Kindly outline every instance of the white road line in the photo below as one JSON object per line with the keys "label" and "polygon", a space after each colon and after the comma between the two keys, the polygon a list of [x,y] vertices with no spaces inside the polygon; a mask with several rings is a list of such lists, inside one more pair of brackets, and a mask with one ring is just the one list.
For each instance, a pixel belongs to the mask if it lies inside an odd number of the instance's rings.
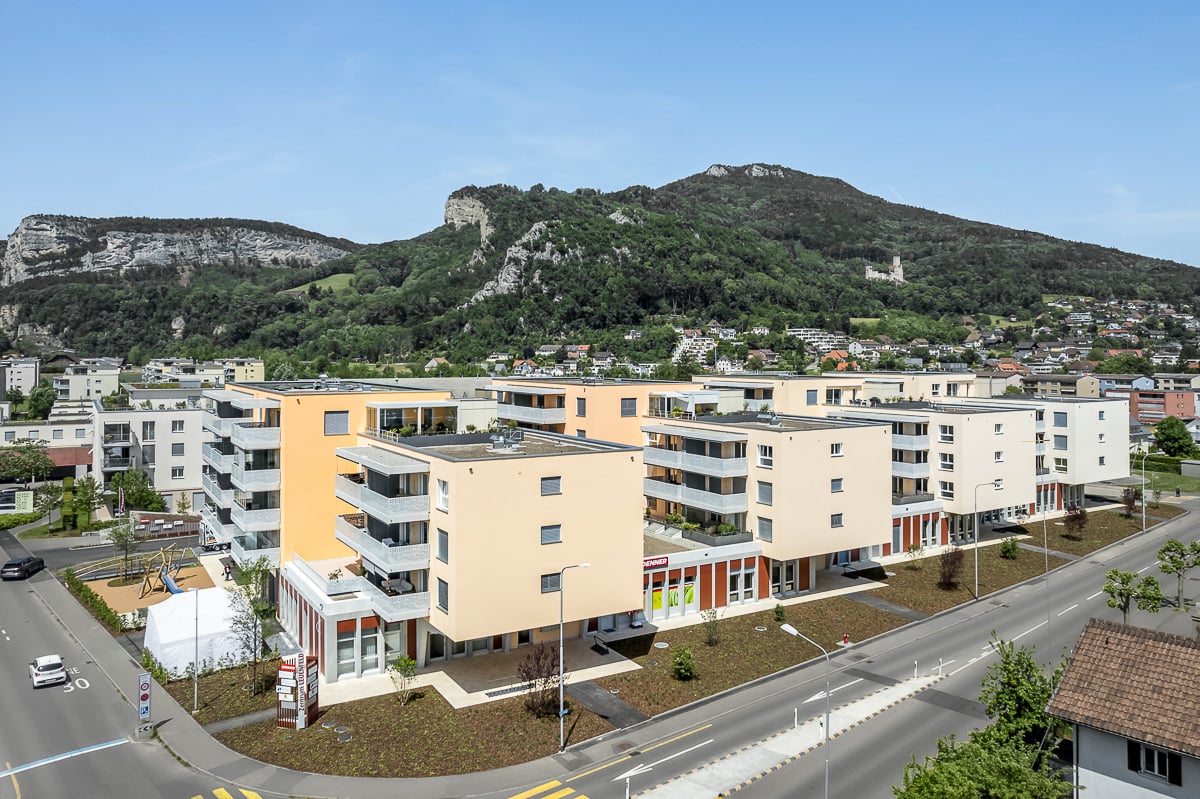
{"label": "white road line", "polygon": [[1147,566],[1135,572],[1138,574],[1141,574],[1151,568],[1151,566]]}
{"label": "white road line", "polygon": [[1031,628],[1015,636],[1011,641],[1016,641],[1029,634],[1035,631],[1046,624],[1048,622],[1043,621]]}
{"label": "white road line", "polygon": [[81,755],[128,743],[129,738],[121,738],[64,753],[46,758],[19,766],[0,771],[0,778],[6,777],[42,766],[51,764]]}
{"label": "white road line", "polygon": [[1089,601],[1095,598],[1104,592],[1102,591],[1098,591],[1087,597],[1087,601]]}
{"label": "white road line", "polygon": [[1057,615],[1061,616],[1068,612],[1077,608],[1078,604],[1077,603],[1059,612]]}

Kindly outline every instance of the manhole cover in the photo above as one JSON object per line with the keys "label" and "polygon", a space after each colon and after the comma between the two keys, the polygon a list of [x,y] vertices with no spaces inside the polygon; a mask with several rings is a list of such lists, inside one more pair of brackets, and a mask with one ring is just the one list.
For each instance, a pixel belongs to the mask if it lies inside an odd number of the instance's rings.
{"label": "manhole cover", "polygon": [[613,689],[609,689],[609,693],[613,695],[616,695],[620,693],[620,689],[616,688],[611,688]]}
{"label": "manhole cover", "polygon": [[321,729],[330,729],[335,726],[335,722],[329,721],[324,721],[321,725]]}
{"label": "manhole cover", "polygon": [[337,740],[340,742],[348,742],[352,740],[352,735],[347,733],[345,734],[338,735]]}
{"label": "manhole cover", "polygon": [[339,726],[334,729],[335,734],[336,732],[339,736],[347,733],[351,730],[348,726]]}
{"label": "manhole cover", "polygon": [[648,660],[646,664],[648,666],[652,667],[658,665],[658,662],[655,660]]}
{"label": "manhole cover", "polygon": [[767,631],[768,628],[764,626],[756,626],[754,629],[759,632],[762,632]]}
{"label": "manhole cover", "polygon": [[658,649],[665,649],[669,647],[669,643],[660,641],[654,643],[654,647]]}

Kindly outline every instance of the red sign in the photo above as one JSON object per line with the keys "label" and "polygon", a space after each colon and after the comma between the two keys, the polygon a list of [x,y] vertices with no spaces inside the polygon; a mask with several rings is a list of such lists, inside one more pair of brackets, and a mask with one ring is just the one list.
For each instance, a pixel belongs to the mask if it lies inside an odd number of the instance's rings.
{"label": "red sign", "polygon": [[667,556],[660,556],[656,557],[643,559],[643,569],[649,569],[667,565],[669,560]]}

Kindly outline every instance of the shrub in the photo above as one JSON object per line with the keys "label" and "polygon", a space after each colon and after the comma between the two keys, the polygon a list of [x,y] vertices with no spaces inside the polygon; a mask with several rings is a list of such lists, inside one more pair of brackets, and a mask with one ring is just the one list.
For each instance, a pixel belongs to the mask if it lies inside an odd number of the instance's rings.
{"label": "shrub", "polygon": [[782,603],[777,603],[774,609],[774,615],[775,621],[781,623],[786,621],[785,609]]}
{"label": "shrub", "polygon": [[684,647],[675,652],[673,659],[673,672],[676,679],[683,681],[689,681],[697,678],[697,671],[694,657],[689,647]]}
{"label": "shrub", "polygon": [[682,515],[677,513],[668,513],[665,517],[666,523],[675,526],[682,524],[684,519]]}
{"label": "shrub", "polygon": [[1082,539],[1088,523],[1088,513],[1086,509],[1080,505],[1073,504],[1068,506],[1064,520],[1064,522],[1068,535],[1076,539]]}
{"label": "shrub", "polygon": [[5,530],[39,521],[43,517],[35,513],[27,513],[25,514],[17,513],[0,515],[0,530]]}
{"label": "shrub", "polygon": [[517,668],[517,675],[520,680],[529,684],[530,689],[524,698],[526,708],[537,717],[557,715],[558,661],[557,648],[541,643],[527,649]]}
{"label": "shrub", "polygon": [[719,523],[716,528],[717,535],[737,534],[739,531],[736,525],[729,523]]}
{"label": "shrub", "polygon": [[1011,536],[1004,539],[1001,543],[999,548],[1000,556],[1006,559],[1013,560],[1017,559],[1020,550],[1018,542],[1016,538]]}
{"label": "shrub", "polygon": [[716,646],[719,642],[718,612],[716,608],[709,608],[701,612],[705,634],[705,638],[707,646]]}
{"label": "shrub", "polygon": [[921,559],[923,554],[924,547],[919,543],[914,542],[908,546],[905,552],[906,556],[910,561],[908,568],[919,571],[922,567]]}
{"label": "shrub", "polygon": [[85,583],[75,576],[72,570],[68,568],[61,573],[68,589],[92,614],[99,621],[113,633],[121,632],[125,627],[121,617],[105,600]]}
{"label": "shrub", "polygon": [[148,649],[142,649],[141,664],[152,676],[158,682],[162,685],[166,685],[169,679],[167,671],[156,659]]}
{"label": "shrub", "polygon": [[957,587],[965,555],[960,547],[951,547],[939,556],[939,572],[938,587],[947,590],[953,589]]}

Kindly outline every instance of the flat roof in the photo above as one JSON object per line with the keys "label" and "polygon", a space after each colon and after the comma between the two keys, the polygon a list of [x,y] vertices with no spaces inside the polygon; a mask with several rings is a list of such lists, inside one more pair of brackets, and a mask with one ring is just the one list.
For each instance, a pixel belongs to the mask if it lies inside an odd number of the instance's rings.
{"label": "flat roof", "polygon": [[409,447],[454,460],[479,460],[592,453],[615,451],[639,451],[640,447],[541,431],[520,430],[521,440],[512,442],[507,446],[498,438],[503,433],[472,433],[406,437],[394,443],[401,447]]}
{"label": "flat roof", "polygon": [[827,430],[851,427],[867,426],[874,423],[822,417],[810,417],[749,413],[702,417],[696,421],[735,428],[782,432],[790,431],[797,432]]}

